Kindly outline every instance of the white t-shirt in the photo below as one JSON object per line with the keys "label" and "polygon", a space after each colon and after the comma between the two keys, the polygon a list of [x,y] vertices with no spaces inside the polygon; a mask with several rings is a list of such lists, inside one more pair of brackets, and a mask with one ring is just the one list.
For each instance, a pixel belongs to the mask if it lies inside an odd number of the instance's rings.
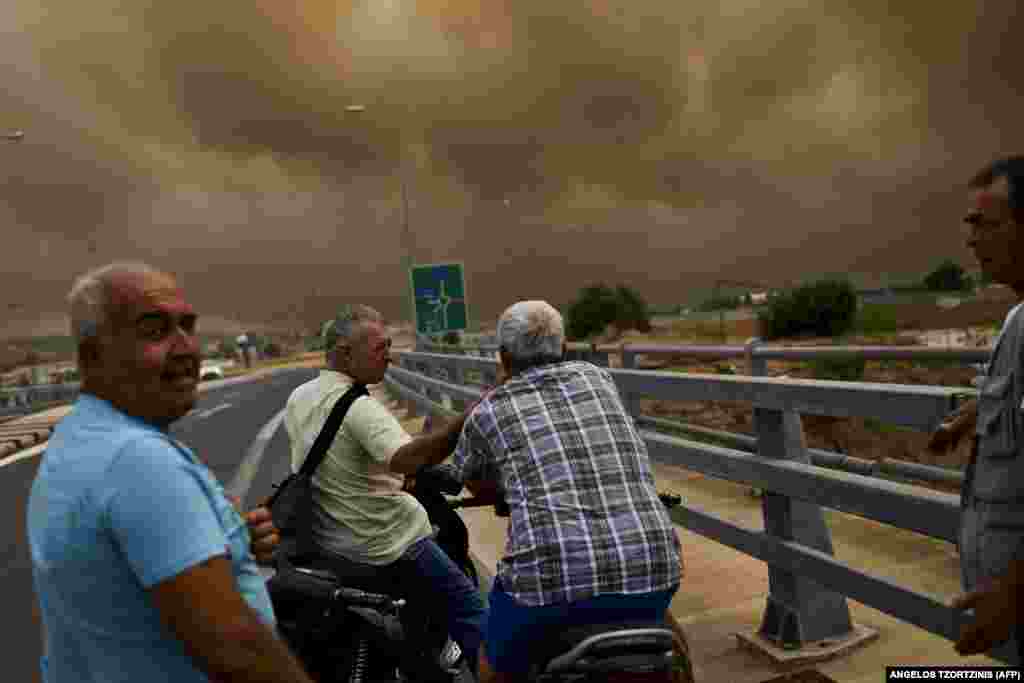
{"label": "white t-shirt", "polygon": [[[391,471],[389,465],[394,453],[412,439],[391,412],[370,395],[356,399],[350,408],[326,456],[313,476],[314,518],[313,538],[322,548],[356,562],[377,565],[393,563],[415,542],[432,534],[427,512],[413,496],[401,490],[404,477]],[[352,386],[354,380],[340,372],[325,369],[317,378],[296,388],[287,401],[285,423],[291,442],[291,463],[293,473],[299,470],[337,400]]]}

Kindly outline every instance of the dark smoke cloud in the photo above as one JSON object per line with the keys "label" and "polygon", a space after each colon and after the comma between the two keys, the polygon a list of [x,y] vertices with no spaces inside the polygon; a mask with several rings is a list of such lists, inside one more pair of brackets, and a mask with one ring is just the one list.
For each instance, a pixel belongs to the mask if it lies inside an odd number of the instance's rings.
{"label": "dark smoke cloud", "polygon": [[[1024,149],[1016,70],[1023,59],[1016,2],[950,3],[827,0],[818,4],[724,0],[685,3],[579,2],[297,2],[146,0],[137,3],[19,0],[19,10],[47,82],[88,113],[85,137],[24,174],[3,170],[12,221],[40,233],[70,231],[67,213],[94,228],[105,251],[150,251],[213,283],[222,273],[224,306],[238,299],[250,274],[274,272],[273,282],[295,284],[288,294],[254,297],[287,314],[298,297],[318,313],[334,304],[311,295],[308,283],[336,277],[340,289],[395,305],[400,262],[398,176],[407,179],[418,260],[457,258],[473,264],[473,301],[492,311],[523,293],[498,274],[530,264],[531,286],[564,301],[583,279],[628,277],[654,300],[677,300],[688,287],[723,272],[777,281],[815,268],[878,273],[927,268],[936,257],[961,256],[955,226],[963,178],[992,155]],[[152,227],[129,249],[116,239],[141,222]],[[39,110],[62,111],[68,103],[44,101]]]}

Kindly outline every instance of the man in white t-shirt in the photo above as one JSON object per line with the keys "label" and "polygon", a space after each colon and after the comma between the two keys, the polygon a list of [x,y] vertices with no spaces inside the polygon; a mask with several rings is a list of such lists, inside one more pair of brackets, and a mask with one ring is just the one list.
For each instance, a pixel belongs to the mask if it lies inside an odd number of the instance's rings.
{"label": "man in white t-shirt", "polygon": [[[432,538],[432,527],[425,510],[413,496],[402,490],[405,475],[413,475],[420,466],[440,463],[453,452],[465,420],[465,415],[425,435],[413,439],[386,407],[369,395],[355,400],[312,480],[314,501],[312,537],[324,558],[347,585],[392,594],[409,600],[408,615],[430,614],[446,625],[451,636],[461,647],[471,668],[475,671],[486,609],[476,588]],[[292,443],[292,470],[298,471],[337,400],[354,384],[372,385],[383,381],[389,363],[391,340],[387,337],[381,315],[367,306],[350,306],[323,327],[328,370],[294,390],[287,402],[285,424]]]}

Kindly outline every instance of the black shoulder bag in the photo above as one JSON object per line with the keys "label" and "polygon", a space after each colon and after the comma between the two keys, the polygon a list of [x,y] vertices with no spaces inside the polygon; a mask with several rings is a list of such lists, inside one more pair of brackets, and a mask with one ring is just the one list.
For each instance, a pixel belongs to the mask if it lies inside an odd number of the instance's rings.
{"label": "black shoulder bag", "polygon": [[274,525],[279,530],[283,541],[289,541],[299,555],[313,552],[312,529],[312,476],[326,455],[349,409],[356,399],[368,395],[367,387],[355,383],[335,404],[298,473],[293,473],[280,483],[275,485],[276,490],[264,505],[270,509]]}

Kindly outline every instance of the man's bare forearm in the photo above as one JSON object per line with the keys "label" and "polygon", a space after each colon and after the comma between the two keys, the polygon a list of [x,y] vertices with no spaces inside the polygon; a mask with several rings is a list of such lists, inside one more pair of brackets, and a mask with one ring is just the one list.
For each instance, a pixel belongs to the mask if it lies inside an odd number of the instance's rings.
{"label": "man's bare forearm", "polygon": [[253,613],[252,622],[239,629],[234,637],[222,639],[216,661],[209,661],[202,667],[215,683],[268,683],[275,682],[314,683],[309,675],[281,639]]}
{"label": "man's bare forearm", "polygon": [[467,415],[464,414],[450,421],[442,428],[431,431],[429,434],[418,437],[399,449],[392,458],[390,465],[392,471],[401,474],[414,474],[421,466],[438,464],[444,460],[454,451]]}

